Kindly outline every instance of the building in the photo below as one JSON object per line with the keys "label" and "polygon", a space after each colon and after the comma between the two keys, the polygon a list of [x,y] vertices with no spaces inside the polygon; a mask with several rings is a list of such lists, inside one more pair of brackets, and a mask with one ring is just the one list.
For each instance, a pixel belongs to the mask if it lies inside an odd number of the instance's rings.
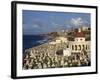
{"label": "building", "polygon": [[75,36],[74,41],[70,41],[66,44],[69,46],[67,47],[71,49],[71,53],[79,53],[83,51],[81,50],[86,50],[86,52],[90,53],[90,48],[91,44],[90,46],[91,42],[92,41],[86,41],[85,36],[82,32],[80,28],[79,29],[77,33],[75,33]]}
{"label": "building", "polygon": [[88,26],[82,26],[81,29],[83,31],[90,31],[90,27]]}
{"label": "building", "polygon": [[48,43],[50,44],[54,44],[67,43],[68,42],[67,38],[63,37],[58,37],[53,41]]}

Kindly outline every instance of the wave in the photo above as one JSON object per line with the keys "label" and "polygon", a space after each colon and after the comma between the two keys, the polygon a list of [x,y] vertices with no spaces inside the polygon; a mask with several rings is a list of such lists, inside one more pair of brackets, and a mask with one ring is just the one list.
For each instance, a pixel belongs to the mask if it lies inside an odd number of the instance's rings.
{"label": "wave", "polygon": [[40,40],[36,42],[42,44],[48,42],[48,39],[43,39],[45,40]]}

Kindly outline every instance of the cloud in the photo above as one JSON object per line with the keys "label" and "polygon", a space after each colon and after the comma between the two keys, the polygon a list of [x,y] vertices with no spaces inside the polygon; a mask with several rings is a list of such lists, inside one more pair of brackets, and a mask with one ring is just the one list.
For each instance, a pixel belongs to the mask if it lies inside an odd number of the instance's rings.
{"label": "cloud", "polygon": [[31,27],[35,28],[39,28],[40,27],[36,24],[32,24],[34,25]]}
{"label": "cloud", "polygon": [[76,18],[72,18],[70,22],[71,22],[72,25],[77,26],[83,25],[84,23],[83,19],[80,17]]}

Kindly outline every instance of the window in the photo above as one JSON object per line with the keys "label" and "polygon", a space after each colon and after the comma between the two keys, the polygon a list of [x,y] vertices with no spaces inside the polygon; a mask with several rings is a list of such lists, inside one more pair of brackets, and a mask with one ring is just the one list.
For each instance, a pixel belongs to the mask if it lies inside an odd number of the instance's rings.
{"label": "window", "polygon": [[85,45],[83,45],[83,49],[85,49]]}
{"label": "window", "polygon": [[84,40],[82,39],[81,37],[80,41]]}
{"label": "window", "polygon": [[75,45],[75,50],[77,50],[77,45]]}
{"label": "window", "polygon": [[72,50],[74,50],[74,45],[72,45]]}

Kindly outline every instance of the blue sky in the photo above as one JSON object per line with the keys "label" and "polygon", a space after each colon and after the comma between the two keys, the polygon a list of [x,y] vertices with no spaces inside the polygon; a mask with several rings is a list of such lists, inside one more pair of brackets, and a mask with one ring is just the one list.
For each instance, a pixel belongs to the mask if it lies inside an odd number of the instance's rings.
{"label": "blue sky", "polygon": [[74,27],[78,27],[84,25],[90,25],[91,21],[90,23],[91,18],[90,20],[90,14],[88,13],[79,13],[63,12],[57,12],[45,11],[41,11],[27,10],[23,10],[23,14],[22,12],[23,18],[23,33],[24,35],[28,35],[41,34],[50,32],[54,31],[58,31],[64,29],[68,29]]}

